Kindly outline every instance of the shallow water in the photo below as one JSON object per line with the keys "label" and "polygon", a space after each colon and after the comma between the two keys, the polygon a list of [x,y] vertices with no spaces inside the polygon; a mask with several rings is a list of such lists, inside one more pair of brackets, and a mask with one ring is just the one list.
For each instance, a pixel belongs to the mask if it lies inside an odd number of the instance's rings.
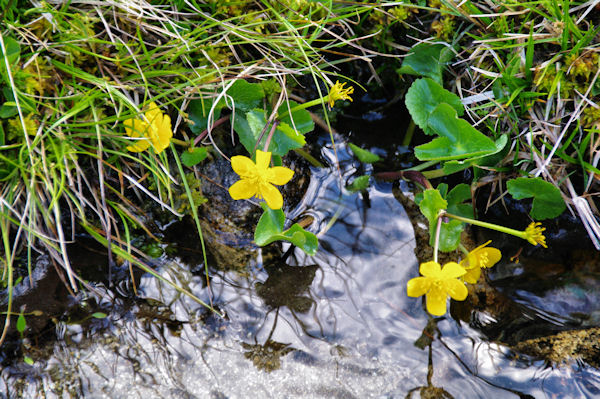
{"label": "shallow water", "polygon": [[[118,293],[126,294],[131,288],[124,286],[100,300],[100,305],[114,309],[107,319],[95,320],[89,331],[78,324],[58,323],[59,340],[52,343],[51,356],[37,358],[33,366],[21,364],[3,368],[0,389],[12,397],[163,398],[401,398],[405,397],[504,398],[569,398],[592,397],[600,392],[600,375],[596,369],[578,363],[554,367],[524,356],[517,356],[505,346],[490,341],[479,331],[448,316],[434,322],[427,316],[420,299],[406,297],[406,282],[418,274],[414,233],[404,209],[392,194],[392,184],[378,183],[369,189],[367,197],[342,190],[332,149],[323,141],[323,157],[329,161],[329,168],[313,169],[309,189],[301,204],[288,216],[294,218],[309,215],[315,220],[310,229],[320,233],[320,251],[312,258],[297,250],[284,260],[260,255],[248,265],[246,274],[221,271],[213,274],[210,289],[205,286],[202,270],[192,269],[175,258],[161,257],[161,274],[178,281],[207,302],[211,296],[215,306],[227,316],[222,318],[209,313],[200,305],[162,285],[154,277],[142,277],[139,294],[147,300],[130,308]],[[357,165],[341,146],[337,146],[343,182],[351,181]]]}

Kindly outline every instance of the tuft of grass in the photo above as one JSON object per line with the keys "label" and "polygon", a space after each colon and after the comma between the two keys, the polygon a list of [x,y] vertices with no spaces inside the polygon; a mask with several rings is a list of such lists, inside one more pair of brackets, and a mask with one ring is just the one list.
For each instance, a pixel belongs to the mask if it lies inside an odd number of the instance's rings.
{"label": "tuft of grass", "polygon": [[[160,278],[149,266],[145,254],[131,245],[133,229],[142,229],[149,237],[156,238],[144,224],[143,204],[152,201],[162,210],[181,218],[183,210],[190,213],[196,223],[200,242],[204,250],[196,200],[186,177],[191,172],[180,163],[181,147],[171,144],[171,149],[158,154],[152,151],[133,153],[125,149],[131,142],[124,133],[122,121],[136,117],[152,101],[172,117],[175,142],[186,147],[197,137],[188,130],[187,106],[193,99],[201,99],[208,104],[219,98],[226,98],[225,91],[234,79],[275,80],[282,89],[284,98],[296,78],[311,73],[317,88],[323,83],[331,84],[330,74],[337,75],[336,64],[357,59],[367,60],[375,54],[357,44],[351,22],[369,9],[358,4],[284,1],[221,2],[188,0],[172,1],[69,2],[51,1],[37,3],[32,9],[27,2],[2,0],[4,17],[0,32],[0,222],[2,229],[2,282],[8,289],[8,315],[12,314],[12,289],[16,277],[14,266],[17,257],[26,259],[30,274],[36,254],[47,253],[55,264],[63,268],[70,291],[75,292],[87,285],[73,272],[66,248],[80,232],[85,232],[107,247],[111,264],[118,258]],[[206,140],[214,145],[212,126],[216,121],[210,117]],[[175,199],[183,192],[190,206],[181,207]],[[5,338],[12,317],[7,316],[1,343]],[[181,287],[175,288],[203,303]]]}

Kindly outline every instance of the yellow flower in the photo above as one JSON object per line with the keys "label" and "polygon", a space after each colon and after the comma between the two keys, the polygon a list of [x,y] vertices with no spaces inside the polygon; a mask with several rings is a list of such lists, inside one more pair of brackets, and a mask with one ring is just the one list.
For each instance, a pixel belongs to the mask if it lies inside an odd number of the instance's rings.
{"label": "yellow flower", "polygon": [[525,237],[523,237],[533,245],[541,244],[545,248],[547,248],[546,239],[542,232],[547,229],[542,227],[540,222],[532,222],[526,229],[524,233]]}
{"label": "yellow flower", "polygon": [[152,146],[158,154],[168,147],[173,134],[171,127],[171,121],[169,116],[162,113],[155,103],[151,102],[148,109],[144,115],[144,119],[133,118],[128,119],[123,122],[127,136],[140,139],[135,141],[135,143],[127,147],[127,150],[134,152],[142,152]]}
{"label": "yellow flower", "polygon": [[467,297],[468,291],[463,282],[458,279],[466,273],[464,268],[455,262],[448,262],[442,269],[439,263],[431,261],[420,265],[420,273],[424,276],[414,278],[408,281],[407,286],[407,294],[411,297],[416,297],[426,295],[426,306],[429,313],[436,316],[443,316],[446,312],[446,303],[448,295],[456,300],[463,300]]}
{"label": "yellow flower", "polygon": [[351,85],[349,88],[344,88],[345,83],[339,83],[339,81],[335,81],[337,82],[331,87],[328,98],[330,107],[333,107],[336,100],[347,100],[352,101],[352,99],[349,95],[353,93],[354,89]]}
{"label": "yellow flower", "polygon": [[256,151],[256,164],[249,158],[245,156],[233,156],[231,159],[231,164],[234,171],[239,175],[241,179],[233,184],[229,189],[229,193],[234,200],[244,199],[248,199],[254,196],[260,199],[264,198],[268,206],[272,209],[281,209],[283,202],[282,196],[278,189],[272,185],[282,185],[287,183],[292,177],[294,173],[291,169],[284,167],[269,167],[271,156],[271,152]]}
{"label": "yellow flower", "polygon": [[476,248],[468,253],[466,258],[460,262],[460,266],[465,267],[466,273],[461,277],[466,283],[475,284],[478,280],[481,273],[481,268],[489,268],[496,264],[501,258],[501,254],[500,250],[491,247],[487,248],[486,246],[491,242],[491,240]]}

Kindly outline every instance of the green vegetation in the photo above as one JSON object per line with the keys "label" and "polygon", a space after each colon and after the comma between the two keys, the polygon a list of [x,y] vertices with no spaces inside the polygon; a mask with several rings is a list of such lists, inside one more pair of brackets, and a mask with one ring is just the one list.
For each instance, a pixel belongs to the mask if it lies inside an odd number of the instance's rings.
{"label": "green vegetation", "polygon": [[[314,131],[317,110],[331,132],[328,111],[338,101],[350,101],[355,87],[339,82],[345,62],[359,60],[369,63],[373,91],[382,85],[407,87],[403,100],[413,121],[403,141],[408,145],[419,134],[425,143],[413,148],[418,166],[388,175],[417,181],[423,191],[415,197],[430,224],[430,241],[437,252],[461,249],[460,236],[466,222],[486,226],[546,246],[542,228],[533,223],[524,231],[479,222],[470,202],[479,186],[493,183],[499,197],[505,190],[516,199],[534,198],[530,216],[537,221],[556,217],[572,204],[600,248],[600,227],[592,213],[597,186],[600,113],[596,98],[600,91],[597,46],[597,12],[589,2],[530,1],[456,2],[443,0],[394,2],[272,1],[186,1],[118,2],[103,4],[36,2],[1,0],[3,21],[0,35],[0,220],[2,235],[2,280],[9,298],[4,332],[18,314],[18,331],[25,330],[23,313],[13,312],[11,298],[16,279],[31,273],[36,255],[42,252],[63,268],[70,289],[75,292],[87,285],[72,269],[66,248],[80,232],[91,236],[108,248],[109,257],[139,267],[202,303],[200,299],[147,266],[154,252],[130,244],[138,233],[158,240],[145,226],[148,209],[194,219],[207,276],[209,272],[198,208],[205,200],[197,166],[219,157],[230,159],[218,145],[230,131],[239,152],[233,156],[247,158],[233,168],[241,177],[235,189],[229,191],[234,199],[266,199],[254,236],[257,246],[284,240],[313,255],[319,247],[316,236],[296,223],[287,229],[283,200],[276,186],[284,184],[285,155],[293,151],[318,165],[303,149],[307,135]],[[429,181],[473,168],[473,184],[433,185]],[[377,165],[381,158],[357,146],[350,147],[360,161]],[[346,188],[352,192],[365,191],[372,177],[364,174]],[[295,93],[301,83],[312,85],[313,98],[305,99]],[[445,269],[432,268],[430,275],[442,275]],[[259,158],[259,151],[269,155],[265,165]],[[441,303],[435,303],[436,314],[441,313]],[[25,272],[15,270],[21,263]]]}

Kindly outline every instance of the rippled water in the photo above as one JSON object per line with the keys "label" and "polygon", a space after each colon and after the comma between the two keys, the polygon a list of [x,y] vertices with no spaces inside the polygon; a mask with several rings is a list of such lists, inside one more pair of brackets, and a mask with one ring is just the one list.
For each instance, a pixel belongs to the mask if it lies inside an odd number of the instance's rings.
{"label": "rippled water", "polygon": [[[216,272],[211,279],[212,301],[227,317],[218,317],[150,277],[143,277],[139,291],[153,311],[146,318],[143,311],[130,312],[119,295],[103,301],[106,306],[118,305],[107,319],[97,320],[93,329],[87,332],[78,324],[59,323],[59,335],[65,339],[54,342],[51,357],[37,360],[33,366],[21,364],[3,369],[0,386],[10,397],[165,398],[398,398],[410,397],[499,398],[569,398],[592,397],[599,392],[600,376],[597,370],[577,363],[556,367],[515,354],[503,345],[487,341],[479,331],[448,316],[435,322],[426,315],[420,299],[406,297],[406,281],[418,274],[413,229],[403,208],[393,195],[390,184],[377,184],[369,189],[368,198],[341,190],[337,168],[314,169],[307,195],[290,217],[309,215],[316,219],[310,229],[321,233],[319,254],[311,258],[296,250],[288,258],[259,257],[247,266],[248,273]],[[201,271],[195,273],[185,264],[166,257],[162,259],[161,273],[187,286],[195,294],[208,301],[210,296]],[[352,180],[355,163],[342,147],[338,148],[343,181]],[[335,165],[333,152],[324,144],[323,153],[330,165]]]}

